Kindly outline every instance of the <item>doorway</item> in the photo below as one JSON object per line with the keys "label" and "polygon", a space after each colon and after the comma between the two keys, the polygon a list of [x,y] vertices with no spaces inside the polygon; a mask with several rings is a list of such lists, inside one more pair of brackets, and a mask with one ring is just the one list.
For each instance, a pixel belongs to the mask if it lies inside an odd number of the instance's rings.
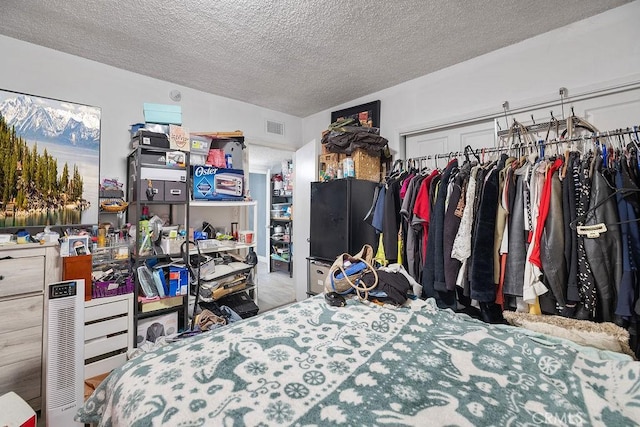
{"label": "doorway", "polygon": [[[282,168],[282,160],[293,158],[293,151],[255,144],[247,144],[249,171],[249,189],[252,199],[257,201],[257,207],[255,211],[258,216],[258,229],[256,233],[256,251],[259,261],[257,279],[259,288],[258,297],[258,305],[261,312],[285,305],[295,301],[295,294],[294,281],[288,274],[270,272],[271,235],[270,220],[271,198],[271,175],[279,172]],[[254,219],[250,215],[249,224]]]}
{"label": "doorway", "polygon": [[249,172],[249,191],[251,196],[257,203],[256,209],[250,209],[248,223],[253,224],[255,213],[257,216],[257,223],[256,238],[257,245],[256,252],[260,260],[266,262],[266,258],[268,255],[266,252],[266,246],[264,243],[267,237],[267,221],[266,223],[268,198],[267,191],[267,177],[266,173],[253,173]]}

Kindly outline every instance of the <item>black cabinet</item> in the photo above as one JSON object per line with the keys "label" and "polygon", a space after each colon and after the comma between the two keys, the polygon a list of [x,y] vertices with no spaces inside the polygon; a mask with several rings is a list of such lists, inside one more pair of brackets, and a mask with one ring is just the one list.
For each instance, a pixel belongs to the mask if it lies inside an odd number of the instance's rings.
{"label": "black cabinet", "polygon": [[371,181],[354,179],[340,179],[326,182],[311,182],[310,245],[310,257],[320,259],[333,260],[342,253],[356,254],[365,243],[376,248],[376,234],[374,228],[363,220],[373,203],[373,196],[377,183]]}

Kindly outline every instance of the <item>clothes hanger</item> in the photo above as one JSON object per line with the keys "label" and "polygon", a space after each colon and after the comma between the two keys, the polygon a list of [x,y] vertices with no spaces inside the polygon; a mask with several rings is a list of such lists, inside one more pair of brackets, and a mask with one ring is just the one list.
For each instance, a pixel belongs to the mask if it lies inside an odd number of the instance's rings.
{"label": "clothes hanger", "polygon": [[480,163],[480,159],[477,154],[471,146],[472,145],[467,145],[464,149],[465,162],[469,162],[470,161],[469,154],[473,155],[477,161],[479,163]]}
{"label": "clothes hanger", "polygon": [[427,160],[428,160],[428,156],[424,156],[420,158],[420,162],[418,166],[418,170],[421,175],[425,175],[430,172],[430,169]]}
{"label": "clothes hanger", "polygon": [[578,231],[578,234],[587,236],[589,238],[597,238],[601,234],[607,231],[607,226],[620,225],[629,223],[640,222],[640,218],[638,218],[631,220],[608,223],[599,223],[594,225],[584,226],[578,226],[577,223],[586,221],[589,218],[590,214],[605,203],[610,199],[617,196],[619,194],[623,194],[623,196],[630,193],[640,193],[640,189],[636,188],[622,188],[620,189],[615,189],[610,195],[603,199],[595,205],[587,210],[584,214],[577,217],[569,223],[570,228]]}
{"label": "clothes hanger", "polygon": [[584,129],[592,133],[598,132],[598,129],[587,121],[576,116],[575,115],[573,107],[571,107],[572,114],[567,121],[567,129],[565,129],[561,135],[564,138],[567,134],[569,135],[568,139],[572,139],[573,131],[576,128]]}

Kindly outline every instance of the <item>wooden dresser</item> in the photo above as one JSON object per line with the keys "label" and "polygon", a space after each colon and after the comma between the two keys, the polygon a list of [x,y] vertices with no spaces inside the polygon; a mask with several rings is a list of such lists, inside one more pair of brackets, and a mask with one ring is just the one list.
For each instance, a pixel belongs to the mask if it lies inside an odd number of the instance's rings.
{"label": "wooden dresser", "polygon": [[45,325],[43,321],[47,305],[47,284],[61,280],[61,265],[58,244],[48,243],[43,245],[37,244],[28,244],[5,246],[0,247],[0,319],[0,391],[0,395],[10,391],[16,392],[36,410],[41,410],[43,399],[43,361],[46,354]]}

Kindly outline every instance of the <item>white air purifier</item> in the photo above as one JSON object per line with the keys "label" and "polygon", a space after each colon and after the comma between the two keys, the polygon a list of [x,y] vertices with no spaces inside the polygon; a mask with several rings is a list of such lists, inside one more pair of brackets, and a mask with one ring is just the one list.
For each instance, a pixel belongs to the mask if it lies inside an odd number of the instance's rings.
{"label": "white air purifier", "polygon": [[67,427],[84,425],[73,420],[78,409],[83,405],[84,363],[84,279],[48,284],[47,339],[47,351],[45,367],[46,373],[45,403],[46,413],[46,425],[50,427]]}

